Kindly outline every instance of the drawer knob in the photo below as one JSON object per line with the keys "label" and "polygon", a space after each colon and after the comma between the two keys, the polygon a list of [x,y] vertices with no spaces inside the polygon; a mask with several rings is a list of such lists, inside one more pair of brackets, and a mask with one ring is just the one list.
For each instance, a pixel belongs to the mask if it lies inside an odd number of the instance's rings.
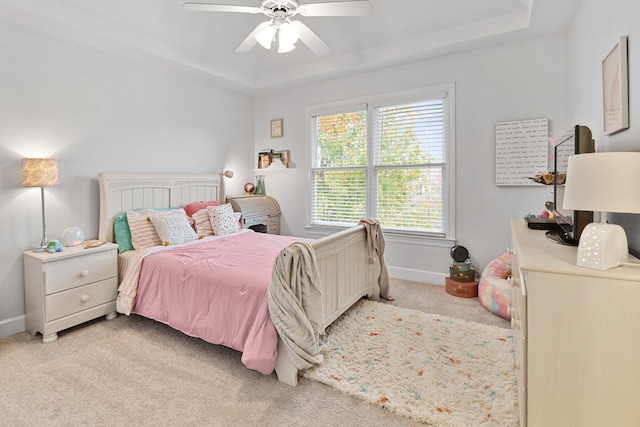
{"label": "drawer knob", "polygon": [[89,271],[87,270],[82,270],[80,274],[83,277],[87,277],[89,275]]}
{"label": "drawer knob", "polygon": [[86,302],[89,301],[90,297],[90,296],[85,294],[85,295],[82,296],[81,299],[82,302]]}

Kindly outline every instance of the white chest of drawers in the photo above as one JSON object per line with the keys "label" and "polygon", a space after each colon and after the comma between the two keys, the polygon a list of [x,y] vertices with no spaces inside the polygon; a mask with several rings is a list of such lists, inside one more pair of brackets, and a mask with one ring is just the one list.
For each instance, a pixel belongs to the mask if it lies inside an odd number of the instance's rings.
{"label": "white chest of drawers", "polygon": [[116,317],[116,302],[118,282],[117,257],[117,244],[107,243],[96,248],[87,249],[82,245],[67,248],[63,251],[52,254],[27,251],[24,254],[26,329],[32,336],[41,333],[45,343],[58,339],[57,332],[104,315],[110,320]]}
{"label": "white chest of drawers", "polygon": [[521,416],[521,426],[536,427],[637,427],[640,421],[640,365],[637,358],[640,353],[640,267],[623,266],[604,271],[576,267],[577,248],[555,244],[546,240],[544,231],[528,229],[523,219],[511,222],[514,253],[512,269],[514,290],[512,313],[514,333]]}

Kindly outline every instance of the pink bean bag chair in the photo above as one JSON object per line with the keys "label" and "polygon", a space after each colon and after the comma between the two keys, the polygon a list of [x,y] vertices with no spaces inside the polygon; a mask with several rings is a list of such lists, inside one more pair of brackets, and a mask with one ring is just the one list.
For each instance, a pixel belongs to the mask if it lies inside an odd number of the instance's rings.
{"label": "pink bean bag chair", "polygon": [[478,296],[481,303],[485,308],[493,313],[510,321],[511,316],[507,309],[511,306],[512,296],[512,288],[508,280],[511,274],[512,254],[506,253],[494,259],[484,270],[481,276],[478,287]]}

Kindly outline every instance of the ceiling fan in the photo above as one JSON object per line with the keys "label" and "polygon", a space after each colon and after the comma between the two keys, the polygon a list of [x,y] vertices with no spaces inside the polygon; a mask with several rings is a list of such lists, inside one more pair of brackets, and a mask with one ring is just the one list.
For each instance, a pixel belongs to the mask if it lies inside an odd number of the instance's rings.
{"label": "ceiling fan", "polygon": [[256,14],[261,13],[267,16],[271,20],[260,23],[234,51],[241,53],[248,52],[258,43],[266,49],[270,49],[273,41],[277,39],[279,53],[289,52],[295,48],[295,43],[299,40],[309,47],[316,55],[322,55],[330,52],[330,47],[300,20],[290,20],[298,14],[305,17],[332,16],[365,16],[370,14],[372,9],[368,0],[343,1],[320,3],[299,4],[296,0],[262,0],[259,7],[196,3],[187,2],[183,4],[183,8],[188,11],[234,12]]}

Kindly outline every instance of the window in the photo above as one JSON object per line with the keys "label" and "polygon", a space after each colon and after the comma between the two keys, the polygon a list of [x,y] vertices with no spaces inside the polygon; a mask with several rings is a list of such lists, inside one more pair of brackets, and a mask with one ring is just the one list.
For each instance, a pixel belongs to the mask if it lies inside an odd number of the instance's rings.
{"label": "window", "polygon": [[311,182],[311,226],[352,226],[361,219],[369,217],[377,218],[387,233],[427,235],[438,238],[453,238],[453,156],[454,150],[453,127],[453,84],[436,88],[363,100],[359,103],[346,103],[310,108],[308,112],[312,155]]}

